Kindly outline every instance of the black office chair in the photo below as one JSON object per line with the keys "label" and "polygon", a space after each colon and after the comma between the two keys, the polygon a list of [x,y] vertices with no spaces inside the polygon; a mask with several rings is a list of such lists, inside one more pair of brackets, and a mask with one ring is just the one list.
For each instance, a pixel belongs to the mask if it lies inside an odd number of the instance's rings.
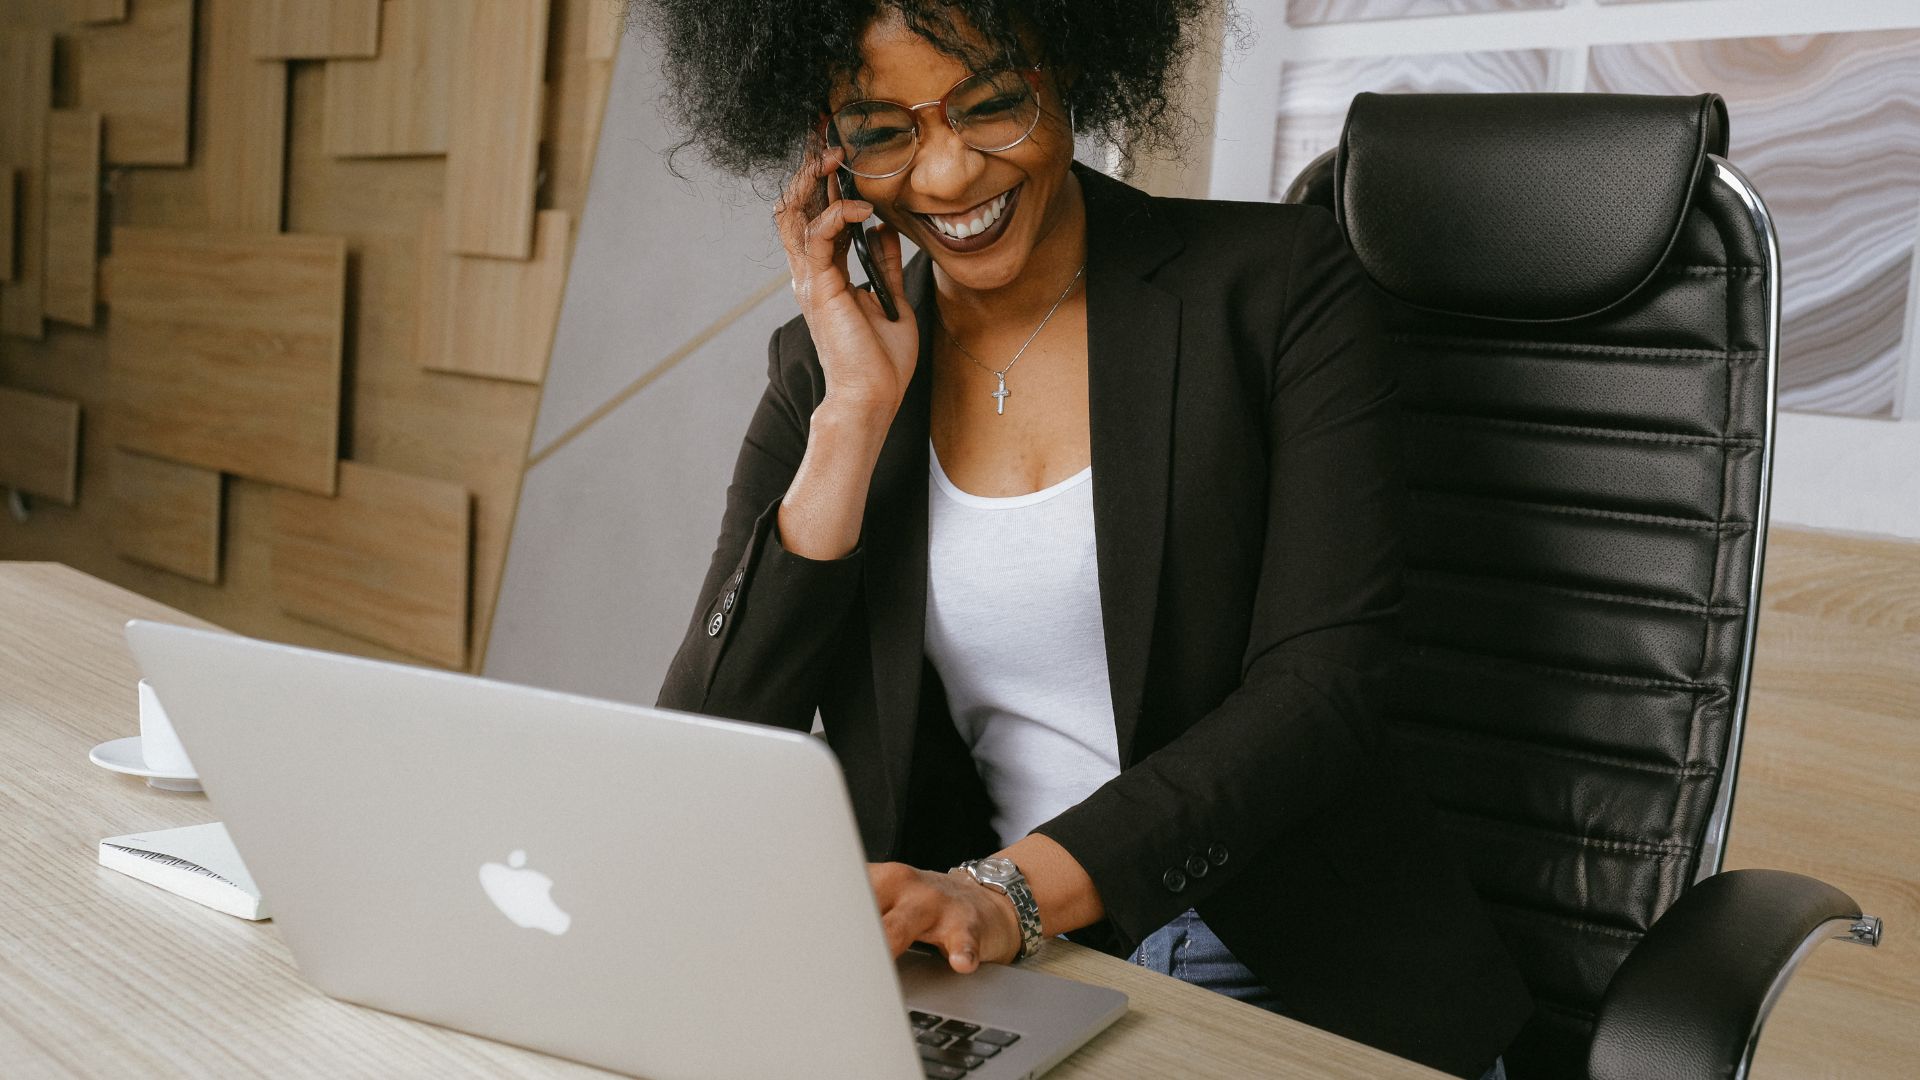
{"label": "black office chair", "polygon": [[1539,1007],[1505,1057],[1512,1080],[1569,1077],[1629,1080],[1744,1077],[1766,1014],[1801,957],[1827,936],[1877,945],[1881,925],[1838,889],[1796,873],[1721,869],[1747,702],[1767,516],[1780,310],[1778,241],[1759,193],[1727,160],[1727,113],[1721,98],[1558,94],[1360,95],[1353,101],[1339,147],[1306,168],[1287,198],[1329,206],[1387,302],[1404,403],[1411,514],[1405,625],[1409,648],[1388,723],[1408,772],[1423,779]]}

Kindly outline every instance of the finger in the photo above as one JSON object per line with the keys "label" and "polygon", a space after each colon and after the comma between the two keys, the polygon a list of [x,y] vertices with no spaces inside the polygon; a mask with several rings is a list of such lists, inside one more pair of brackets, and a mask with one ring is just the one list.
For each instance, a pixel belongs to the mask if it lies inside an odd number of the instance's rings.
{"label": "finger", "polygon": [[801,165],[790,179],[775,207],[776,218],[782,221],[783,226],[793,223],[802,223],[818,213],[825,203],[833,199],[822,200],[820,196],[822,176],[831,178],[844,155],[841,147],[830,147],[823,151],[807,153]]}
{"label": "finger", "polygon": [[[806,225],[818,211],[819,201],[814,193],[800,191],[791,185],[776,205],[774,217],[777,232],[791,264],[797,268],[800,261],[796,254],[803,249]],[[799,184],[809,171],[803,170],[794,177],[795,184]]]}
{"label": "finger", "polygon": [[969,974],[978,969],[980,947],[976,936],[965,920],[957,919],[947,919],[934,942],[944,951],[951,967],[956,973]]}
{"label": "finger", "polygon": [[823,149],[810,148],[804,153],[802,161],[789,180],[777,205],[810,214],[817,211],[806,206],[819,189],[821,179],[838,167],[843,156],[841,147],[827,147]]}
{"label": "finger", "polygon": [[868,863],[870,886],[882,913],[896,904],[902,887],[914,877],[911,868],[902,863]]}
{"label": "finger", "polygon": [[924,910],[910,904],[895,906],[883,914],[881,922],[891,954],[897,958],[916,941],[935,941],[932,932],[932,921]]}
{"label": "finger", "polygon": [[874,210],[871,205],[862,201],[841,199],[834,202],[806,225],[801,252],[811,269],[817,272],[841,265],[842,252],[840,247],[849,227],[872,217]]}
{"label": "finger", "polygon": [[914,939],[908,928],[907,921],[903,914],[895,910],[883,914],[881,924],[891,957],[897,958],[911,945]]}

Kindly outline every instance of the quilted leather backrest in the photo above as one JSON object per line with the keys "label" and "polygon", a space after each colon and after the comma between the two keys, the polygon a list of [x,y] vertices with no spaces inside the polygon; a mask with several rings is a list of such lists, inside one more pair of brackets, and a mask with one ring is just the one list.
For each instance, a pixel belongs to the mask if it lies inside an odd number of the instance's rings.
{"label": "quilted leather backrest", "polygon": [[1515,321],[1563,321],[1597,313],[1645,285],[1672,249],[1708,154],[1726,154],[1726,111],[1719,96],[1673,97],[1577,94],[1361,94],[1352,102],[1335,165],[1336,211],[1361,262],[1384,292],[1415,307]]}
{"label": "quilted leather backrest", "polygon": [[[1444,313],[1390,298],[1390,334],[1399,358],[1412,511],[1404,627],[1408,645],[1388,724],[1406,771],[1422,779],[1540,1008],[1506,1058],[1513,1079],[1582,1076],[1595,1006],[1626,953],[1696,877],[1746,678],[1749,599],[1763,532],[1763,445],[1771,413],[1767,240],[1738,195],[1705,158],[1653,267],[1594,267],[1580,274],[1594,303],[1599,281],[1627,282],[1620,297],[1598,297],[1597,314],[1551,322]],[[1454,167],[1486,171],[1488,144],[1524,157],[1525,140],[1457,137],[1427,109],[1423,127],[1385,126],[1422,146],[1398,150],[1400,165],[1432,176]],[[1463,230],[1489,229],[1529,213],[1454,183],[1458,204],[1443,208]],[[1561,259],[1638,259],[1644,247],[1560,230]],[[1319,161],[1294,186],[1308,197],[1339,198],[1335,161]],[[1369,270],[1433,298],[1404,267],[1377,265],[1405,244],[1380,242]],[[1342,215],[1349,234],[1370,235],[1369,202],[1348,192]],[[1541,300],[1533,267],[1514,268],[1517,307]],[[1497,311],[1500,292],[1483,263],[1474,304]],[[1457,125],[1513,116],[1512,102],[1481,114],[1455,106]],[[1446,273],[1447,251],[1418,251],[1409,261]],[[1700,99],[1669,99],[1672,116],[1703,115]],[[1724,139],[1724,124],[1696,127],[1695,140]],[[1344,145],[1370,138],[1356,112]],[[1548,130],[1550,143],[1580,138],[1578,130]],[[1590,215],[1585,225],[1606,231],[1611,221]],[[1380,176],[1377,191],[1407,182]]]}

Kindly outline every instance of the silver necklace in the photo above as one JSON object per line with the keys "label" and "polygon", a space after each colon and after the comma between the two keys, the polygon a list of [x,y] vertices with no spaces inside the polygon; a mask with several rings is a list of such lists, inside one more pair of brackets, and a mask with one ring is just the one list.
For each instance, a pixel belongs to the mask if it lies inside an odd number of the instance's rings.
{"label": "silver necklace", "polygon": [[1084,273],[1086,267],[1083,263],[1036,328],[1023,343],[1006,366],[996,371],[980,360],[963,345],[935,309],[942,328],[954,345],[972,362],[998,379],[998,388],[990,394],[996,399],[996,415],[1004,415],[1005,400],[1011,393],[1006,384],[1006,374],[1020,358],[1064,302]]}

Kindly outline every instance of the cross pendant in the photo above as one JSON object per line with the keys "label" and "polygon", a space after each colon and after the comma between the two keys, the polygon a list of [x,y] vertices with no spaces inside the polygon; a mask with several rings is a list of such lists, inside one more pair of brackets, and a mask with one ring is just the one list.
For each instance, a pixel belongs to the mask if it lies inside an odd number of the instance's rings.
{"label": "cross pendant", "polygon": [[1001,373],[994,373],[999,381],[998,389],[989,395],[996,399],[996,415],[1003,415],[1005,399],[1011,394],[1006,385],[1005,375]]}

